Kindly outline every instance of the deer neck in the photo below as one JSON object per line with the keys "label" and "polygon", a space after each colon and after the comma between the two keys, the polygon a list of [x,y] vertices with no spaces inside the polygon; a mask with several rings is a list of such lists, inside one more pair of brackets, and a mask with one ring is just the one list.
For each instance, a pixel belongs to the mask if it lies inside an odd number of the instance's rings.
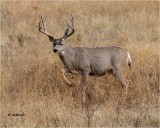
{"label": "deer neck", "polygon": [[73,49],[67,46],[65,46],[65,48],[57,54],[59,55],[59,56],[64,65],[68,64],[67,63],[67,61],[71,60],[73,55]]}

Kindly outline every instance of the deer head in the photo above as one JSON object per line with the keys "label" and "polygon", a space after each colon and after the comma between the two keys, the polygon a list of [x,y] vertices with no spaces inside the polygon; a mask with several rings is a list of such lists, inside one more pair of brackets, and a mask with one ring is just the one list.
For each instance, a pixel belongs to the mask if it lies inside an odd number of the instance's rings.
{"label": "deer head", "polygon": [[[47,16],[43,19],[41,16],[41,21],[39,23],[39,31],[44,34],[47,35],[51,43],[52,41],[53,43],[53,51],[56,53],[61,51],[66,47],[65,42],[65,40],[75,32],[74,24],[74,20],[73,15],[71,19],[72,26],[70,26],[67,22],[67,29],[66,29],[64,34],[61,38],[57,39],[55,39],[53,35],[49,34],[47,31],[46,24],[47,24],[46,22]],[[69,33],[69,29],[70,27],[71,31]]]}

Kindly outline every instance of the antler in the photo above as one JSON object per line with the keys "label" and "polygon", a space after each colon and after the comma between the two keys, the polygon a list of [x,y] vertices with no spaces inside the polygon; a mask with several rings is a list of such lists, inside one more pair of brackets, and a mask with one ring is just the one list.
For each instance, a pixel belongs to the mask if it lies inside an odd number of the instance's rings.
{"label": "antler", "polygon": [[71,15],[72,18],[71,19],[72,26],[70,26],[67,22],[67,25],[70,29],[71,27],[71,32],[69,34],[69,29],[67,28],[63,37],[62,36],[62,40],[64,38],[65,39],[72,35],[75,31],[75,27],[74,29],[75,25],[75,24],[73,16]]}
{"label": "antler", "polygon": [[[47,14],[44,20],[43,19],[41,16],[41,21],[39,23],[39,31],[44,34],[48,36],[50,41],[53,41],[54,39],[54,37],[50,34],[47,32],[46,25],[47,23],[46,22]],[[42,27],[41,25],[42,23]],[[42,31],[42,29],[43,29],[43,30]]]}

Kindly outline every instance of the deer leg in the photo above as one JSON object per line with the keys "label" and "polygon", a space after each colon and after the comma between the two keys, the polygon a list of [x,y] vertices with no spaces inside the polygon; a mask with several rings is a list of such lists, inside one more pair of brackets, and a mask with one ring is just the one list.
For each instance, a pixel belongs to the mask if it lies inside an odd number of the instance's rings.
{"label": "deer leg", "polygon": [[125,86],[125,96],[127,96],[128,89],[128,85],[124,76],[123,72],[121,70],[118,70],[114,71],[114,73],[117,77],[121,83],[124,88]]}
{"label": "deer leg", "polygon": [[[82,74],[82,81],[83,83],[82,84],[83,84],[83,103],[85,103],[86,100],[86,97],[88,95],[88,87],[87,88],[88,78],[89,78],[89,73],[84,73]],[[86,94],[87,94],[87,95]]]}
{"label": "deer leg", "polygon": [[67,79],[65,75],[67,72],[65,69],[61,69],[61,72],[65,82],[67,85],[72,86],[72,85],[71,81]]}

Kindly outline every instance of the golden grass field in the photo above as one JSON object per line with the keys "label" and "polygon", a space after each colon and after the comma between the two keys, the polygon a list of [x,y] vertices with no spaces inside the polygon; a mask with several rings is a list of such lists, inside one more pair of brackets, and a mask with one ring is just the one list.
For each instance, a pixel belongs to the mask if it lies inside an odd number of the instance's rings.
{"label": "golden grass field", "polygon": [[[1,93],[0,97],[1,101],[1,114],[0,127],[88,127],[160,127],[159,116],[159,99],[160,93],[159,86],[160,82],[159,79],[160,75],[159,64],[159,21],[159,1],[150,2],[139,1],[103,1],[99,2],[75,1],[58,2],[50,1],[45,2],[43,1],[13,1],[3,1],[1,4],[1,77]],[[91,98],[88,104],[82,107],[81,99],[82,93],[81,76],[69,76],[71,80],[75,83],[75,87],[70,87],[65,84],[60,71],[63,65],[57,55],[53,52],[52,43],[49,42],[48,38],[38,31],[38,25],[41,16],[47,15],[48,31],[58,38],[62,36],[66,28],[66,21],[69,21],[71,14],[74,16],[76,24],[76,32],[67,41],[68,46],[72,47],[81,46],[90,47],[109,46],[114,45],[124,48],[131,53],[132,61],[132,68],[126,68],[126,74],[129,85],[128,94],[126,100],[121,105],[122,97],[121,98],[122,88],[118,80],[108,74],[102,77],[90,77],[89,84],[91,94]],[[24,116],[12,116],[18,113]]]}

